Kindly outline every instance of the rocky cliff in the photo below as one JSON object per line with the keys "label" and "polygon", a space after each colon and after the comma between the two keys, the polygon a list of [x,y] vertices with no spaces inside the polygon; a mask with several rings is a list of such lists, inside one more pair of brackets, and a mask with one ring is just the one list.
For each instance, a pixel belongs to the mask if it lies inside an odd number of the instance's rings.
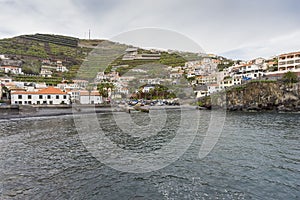
{"label": "rocky cliff", "polygon": [[281,82],[268,82],[251,82],[245,85],[238,86],[230,89],[225,92],[212,95],[212,97],[200,100],[200,105],[207,107],[216,106],[226,106],[227,109],[231,111],[241,110],[248,111],[272,110],[281,111],[292,112],[296,112],[300,111],[300,83],[289,84]]}

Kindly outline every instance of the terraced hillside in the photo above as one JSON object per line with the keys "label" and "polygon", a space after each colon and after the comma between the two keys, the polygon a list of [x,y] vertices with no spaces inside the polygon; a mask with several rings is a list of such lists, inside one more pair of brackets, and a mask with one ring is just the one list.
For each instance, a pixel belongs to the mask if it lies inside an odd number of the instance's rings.
{"label": "terraced hillside", "polygon": [[78,38],[75,38],[66,36],[43,34],[36,34],[34,35],[24,35],[12,38],[4,39],[0,40],[0,54],[3,54],[23,62],[23,71],[27,74],[32,74],[36,75],[40,72],[41,62],[44,59],[58,60],[62,60],[65,66],[69,69],[69,73],[60,74],[56,74],[57,76],[66,78],[71,79],[75,77],[77,71],[83,60],[93,48],[91,47],[84,47],[79,45],[80,41]]}
{"label": "terraced hillside", "polygon": [[[80,67],[91,51],[96,48],[99,44],[106,40],[82,40],[78,38],[66,36],[46,34],[36,34],[34,35],[24,35],[6,39],[0,39],[0,55],[3,54],[8,56],[16,60],[22,61],[23,72],[27,74],[38,75],[40,71],[42,63],[42,60],[46,59],[63,61],[64,66],[70,71],[62,73],[54,73],[53,76],[63,78],[70,80],[74,79],[78,74]],[[181,56],[175,53],[162,52],[160,60],[122,60],[122,56],[117,58],[107,66],[101,66],[101,69],[106,69],[106,72],[110,72],[113,66],[121,65],[128,66],[124,68],[120,67],[117,71],[121,74],[123,74],[128,70],[140,65],[151,63],[157,63],[172,66],[184,65],[185,61],[190,59],[187,57],[194,57],[198,54],[188,54]],[[87,70],[85,69],[79,73],[83,78],[90,79],[92,74],[95,74],[99,67],[93,65],[92,70]],[[115,45],[125,50],[128,46],[126,45]],[[139,49],[139,53],[148,53],[148,51],[143,49]],[[22,76],[16,78],[26,81],[26,77]],[[114,46],[114,42],[106,41]],[[55,81],[51,80],[51,82],[57,82]]]}

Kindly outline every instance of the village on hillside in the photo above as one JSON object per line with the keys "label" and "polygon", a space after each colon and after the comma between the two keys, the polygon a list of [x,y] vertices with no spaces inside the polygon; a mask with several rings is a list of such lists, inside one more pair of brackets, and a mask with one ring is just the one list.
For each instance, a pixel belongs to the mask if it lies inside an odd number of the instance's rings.
{"label": "village on hillside", "polygon": [[[11,55],[0,54],[1,63],[0,68],[0,93],[1,105],[69,105],[73,103],[98,105],[112,102],[120,102],[132,99],[158,100],[161,99],[175,99],[176,97],[171,90],[163,85],[178,85],[181,79],[187,80],[194,93],[195,98],[205,97],[217,92],[255,80],[279,80],[286,72],[293,72],[300,78],[300,52],[292,52],[278,55],[268,59],[258,58],[249,61],[231,60],[220,56],[209,54],[201,55],[201,59],[186,61],[184,65],[180,66],[165,66],[166,75],[159,77],[151,77],[147,68],[140,69],[139,67],[131,69],[132,73],[120,74],[117,69],[127,67],[123,65],[112,66],[109,72],[99,71],[92,82],[82,79],[69,79],[64,78],[58,83],[51,84],[41,81],[36,82],[30,81],[15,80],[15,76],[30,77],[34,77],[55,78],[55,74],[68,72],[68,68],[65,64],[65,60],[46,59],[46,58],[40,60],[40,70],[39,74],[26,74],[23,70],[22,61],[11,56]],[[161,56],[161,52],[153,50],[147,53],[140,53],[138,48],[131,48],[125,50],[122,60],[135,60],[144,61],[159,60]],[[132,90],[132,82],[139,87]]]}

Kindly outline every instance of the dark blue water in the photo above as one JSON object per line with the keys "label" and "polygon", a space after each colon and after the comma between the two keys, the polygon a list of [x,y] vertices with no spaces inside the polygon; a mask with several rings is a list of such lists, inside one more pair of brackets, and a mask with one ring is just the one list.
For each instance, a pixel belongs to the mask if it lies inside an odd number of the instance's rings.
{"label": "dark blue water", "polygon": [[[222,134],[213,150],[208,156],[203,159],[198,158],[199,149],[208,126],[210,113],[205,111],[198,111],[201,116],[201,125],[194,141],[188,150],[177,161],[162,169],[151,172],[138,174],[118,171],[105,165],[93,157],[91,153],[86,149],[77,132],[71,115],[67,116],[5,120],[0,121],[0,167],[1,171],[0,188],[0,199],[300,199],[300,114],[259,113],[227,113],[225,125]],[[130,141],[126,135],[110,136],[115,143],[127,141],[127,148],[153,150],[159,148],[172,137],[172,133],[168,134],[161,134],[156,138],[146,140],[144,146],[136,141]],[[99,114],[98,119],[104,121],[108,127],[113,127],[113,114]],[[137,124],[145,123],[147,116],[137,113],[134,119]],[[180,113],[179,111],[169,111],[170,127]],[[113,128],[106,128],[113,131]]]}

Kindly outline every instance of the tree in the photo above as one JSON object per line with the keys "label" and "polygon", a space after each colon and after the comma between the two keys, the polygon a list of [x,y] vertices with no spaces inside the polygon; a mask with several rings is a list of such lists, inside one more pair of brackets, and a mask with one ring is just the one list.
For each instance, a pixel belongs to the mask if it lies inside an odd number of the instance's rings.
{"label": "tree", "polygon": [[113,83],[101,83],[97,85],[97,88],[100,94],[101,95],[106,98],[109,96],[109,90],[110,88],[112,92],[114,90],[114,86]]}
{"label": "tree", "polygon": [[286,83],[291,86],[293,83],[297,83],[298,81],[298,77],[296,73],[290,71],[286,73],[285,73],[282,78],[282,80]]}

